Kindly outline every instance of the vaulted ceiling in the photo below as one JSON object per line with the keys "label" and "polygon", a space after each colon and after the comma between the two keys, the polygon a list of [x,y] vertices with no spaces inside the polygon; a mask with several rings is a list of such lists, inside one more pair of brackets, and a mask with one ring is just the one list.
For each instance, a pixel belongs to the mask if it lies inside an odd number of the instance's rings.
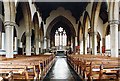
{"label": "vaulted ceiling", "polygon": [[[52,10],[55,10],[59,7],[63,7],[67,10],[70,10],[73,16],[75,17],[76,21],[78,21],[83,12],[86,8],[86,6],[87,6],[89,2],[35,2],[36,7],[39,12],[40,10],[41,15],[43,20],[46,21],[46,19],[49,15]],[[108,17],[107,4],[106,2],[102,2],[102,3],[99,16],[100,16],[100,17],[103,21],[103,23],[106,23],[108,21]]]}
{"label": "vaulted ceiling", "polygon": [[108,7],[106,2],[102,2],[100,12],[99,17],[100,15],[100,17],[103,21],[103,23],[106,23],[108,20],[108,10],[107,12],[108,8]]}
{"label": "vaulted ceiling", "polygon": [[35,4],[39,12],[40,10],[42,18],[45,22],[46,19],[49,15],[52,10],[55,10],[59,7],[63,7],[67,10],[70,10],[73,16],[75,17],[76,21],[78,21],[84,10],[85,10],[88,3],[89,2],[35,2]]}

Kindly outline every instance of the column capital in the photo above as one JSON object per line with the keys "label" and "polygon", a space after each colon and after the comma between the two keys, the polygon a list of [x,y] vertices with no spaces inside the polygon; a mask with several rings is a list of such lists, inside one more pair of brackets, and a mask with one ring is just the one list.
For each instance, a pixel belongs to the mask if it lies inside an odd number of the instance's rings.
{"label": "column capital", "polygon": [[15,22],[7,21],[5,21],[4,24],[5,28],[7,26],[15,26],[16,25]]}
{"label": "column capital", "polygon": [[116,24],[120,24],[120,20],[110,20],[108,21],[109,25]]}

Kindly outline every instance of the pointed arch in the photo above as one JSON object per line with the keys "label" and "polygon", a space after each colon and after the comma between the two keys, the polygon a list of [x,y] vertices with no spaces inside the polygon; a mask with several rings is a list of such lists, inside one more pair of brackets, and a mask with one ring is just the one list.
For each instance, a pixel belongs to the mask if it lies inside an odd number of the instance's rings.
{"label": "pointed arch", "polygon": [[89,15],[87,11],[85,11],[83,18],[83,54],[87,54],[89,46],[90,41],[88,41],[89,37],[89,35],[88,31],[91,26],[91,20]]}
{"label": "pointed arch", "polygon": [[46,32],[47,32],[46,35],[48,37],[49,37],[52,27],[58,22],[60,21],[66,23],[69,27],[71,31],[70,31],[72,34],[74,38],[76,35],[76,33],[74,27],[70,21],[66,18],[63,16],[59,16],[55,18],[49,25]]}

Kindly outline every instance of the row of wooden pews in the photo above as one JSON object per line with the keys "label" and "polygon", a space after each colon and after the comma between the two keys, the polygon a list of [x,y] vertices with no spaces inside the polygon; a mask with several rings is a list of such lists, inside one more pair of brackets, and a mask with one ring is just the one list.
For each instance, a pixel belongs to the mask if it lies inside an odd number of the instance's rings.
{"label": "row of wooden pews", "polygon": [[69,63],[77,73],[83,80],[91,81],[95,80],[100,81],[106,80],[107,81],[112,80],[116,81],[120,81],[120,62],[119,64],[120,58],[114,58],[106,56],[96,55],[80,55],[70,54],[72,55],[68,55],[67,58],[67,59]]}
{"label": "row of wooden pews", "polygon": [[7,59],[0,61],[0,79],[2,79],[11,81],[15,80],[13,81],[19,81],[23,80],[27,81],[34,80],[34,81],[37,80],[41,80],[45,77],[47,73],[50,69],[55,61],[55,57],[52,53],[52,55],[46,55],[28,56],[30,57],[24,56],[16,56],[16,58],[11,59]]}

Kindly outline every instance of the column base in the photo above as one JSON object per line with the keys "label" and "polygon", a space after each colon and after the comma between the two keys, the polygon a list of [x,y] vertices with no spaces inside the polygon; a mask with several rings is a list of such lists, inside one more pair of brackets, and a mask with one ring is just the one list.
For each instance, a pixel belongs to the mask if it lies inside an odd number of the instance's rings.
{"label": "column base", "polygon": [[7,54],[6,52],[6,58],[14,58],[13,54]]}

